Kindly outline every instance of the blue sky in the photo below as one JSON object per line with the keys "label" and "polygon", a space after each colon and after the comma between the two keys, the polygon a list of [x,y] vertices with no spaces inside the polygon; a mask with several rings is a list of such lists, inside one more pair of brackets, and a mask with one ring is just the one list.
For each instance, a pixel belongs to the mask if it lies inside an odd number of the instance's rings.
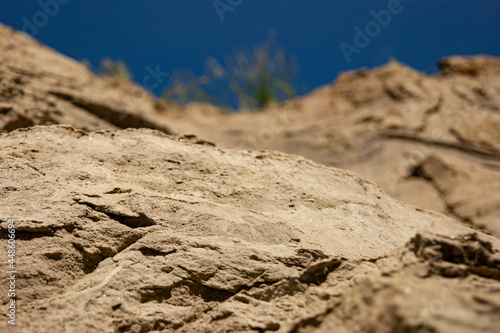
{"label": "blue sky", "polygon": [[[146,69],[160,67],[162,71],[173,72],[176,68],[192,70],[195,74],[202,74],[206,58],[212,56],[221,61],[236,49],[248,49],[266,40],[271,28],[277,32],[276,44],[284,47],[288,53],[297,55],[300,68],[300,81],[308,84],[307,91],[332,82],[339,72],[357,68],[378,66],[394,58],[424,72],[436,72],[436,60],[444,56],[458,54],[468,55],[481,53],[500,56],[500,0],[455,1],[451,0],[392,0],[378,1],[338,0],[221,0],[216,3],[223,12],[221,20],[212,0],[147,0],[143,1],[121,0],[0,0],[0,22],[18,29],[24,28],[39,40],[62,53],[78,60],[86,58],[96,67],[104,56],[124,60],[131,70],[136,81],[140,83],[148,73]],[[357,52],[351,54],[349,63],[340,48],[341,42],[357,48]],[[358,38],[358,48],[355,42],[356,26],[364,35],[368,24],[370,41]],[[372,13],[382,12],[381,23],[377,23]],[[166,86],[160,85],[153,91],[158,94]],[[29,27],[26,22],[33,24],[37,31]]]}

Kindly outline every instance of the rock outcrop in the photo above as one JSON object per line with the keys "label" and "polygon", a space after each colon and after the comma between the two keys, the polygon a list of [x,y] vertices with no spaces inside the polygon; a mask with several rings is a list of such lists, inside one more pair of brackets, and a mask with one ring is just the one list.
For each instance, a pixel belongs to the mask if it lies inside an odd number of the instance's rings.
{"label": "rock outcrop", "polygon": [[85,67],[6,27],[0,27],[0,130],[6,131],[38,125],[66,124],[86,130],[133,128],[151,128],[174,134],[195,134],[222,147],[235,147],[247,149],[272,149],[301,155],[321,163],[351,170],[375,182],[393,197],[422,208],[442,213],[500,235],[500,93],[500,60],[492,57],[452,57],[439,62],[443,75],[427,76],[396,62],[372,71],[362,70],[341,75],[333,85],[319,89],[308,96],[253,113],[224,114],[211,106],[196,104],[183,108],[158,101],[137,86],[116,79],[93,77]]}
{"label": "rock outcrop", "polygon": [[[500,240],[442,216],[406,206],[384,194],[376,185],[349,172],[317,164],[302,157],[275,152],[221,149],[146,129],[108,130],[86,133],[67,126],[38,126],[5,134],[0,137],[0,169],[2,206],[1,231],[6,235],[8,217],[16,217],[16,260],[18,299],[17,326],[13,330],[5,318],[0,322],[0,331],[47,332],[228,332],[232,331],[325,332],[337,331],[352,332],[444,332],[448,331],[493,332],[498,324],[500,277]],[[0,284],[3,308],[7,301],[6,284]]]}
{"label": "rock outcrop", "polygon": [[[0,332],[373,332],[496,332],[500,324],[500,117],[500,60],[486,56],[442,60],[440,75],[428,76],[395,62],[378,69],[344,74],[332,85],[318,90],[310,95],[252,113],[223,114],[213,106],[194,104],[184,108],[161,102],[133,84],[114,79],[93,76],[85,67],[9,28],[0,25],[0,243],[7,259],[9,218],[15,218],[16,326],[10,325],[1,310]],[[9,300],[7,283],[0,283],[0,301],[5,311]],[[6,282],[5,269],[0,273],[1,280]]]}
{"label": "rock outcrop", "polygon": [[197,105],[188,108],[181,118],[167,114],[170,126],[178,131],[194,132],[219,145],[255,149],[272,149],[302,155],[321,163],[351,170],[375,182],[394,197],[418,207],[443,213],[461,221],[476,225],[500,236],[500,59],[486,57],[466,58],[455,57],[441,62],[444,75],[427,76],[395,62],[373,71],[361,71],[345,74],[338,78],[334,85],[320,89],[308,96],[254,113],[214,116],[213,112],[204,114]]}
{"label": "rock outcrop", "polygon": [[39,125],[68,124],[86,130],[130,128],[152,128],[167,132],[171,131],[157,116],[157,109],[163,107],[144,90],[130,83],[111,77],[96,77],[90,73],[84,65],[57,53],[27,36],[0,24],[0,129],[4,131]]}

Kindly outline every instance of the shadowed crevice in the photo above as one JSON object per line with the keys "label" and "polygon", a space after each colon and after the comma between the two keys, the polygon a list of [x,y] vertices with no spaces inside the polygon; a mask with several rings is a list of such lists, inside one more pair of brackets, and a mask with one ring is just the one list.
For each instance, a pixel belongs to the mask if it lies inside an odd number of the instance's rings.
{"label": "shadowed crevice", "polygon": [[112,108],[105,105],[99,104],[60,92],[53,91],[49,91],[50,94],[56,97],[71,103],[72,104],[77,107],[83,109],[92,114],[112,124],[121,128],[148,128],[161,131],[167,134],[171,134],[170,130],[163,126],[160,126],[137,115],[132,114],[123,110]]}

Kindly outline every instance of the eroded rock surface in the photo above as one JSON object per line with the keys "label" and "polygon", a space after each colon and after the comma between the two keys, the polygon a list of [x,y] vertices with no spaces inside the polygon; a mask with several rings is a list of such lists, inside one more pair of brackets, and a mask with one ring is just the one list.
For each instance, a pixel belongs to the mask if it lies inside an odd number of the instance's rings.
{"label": "eroded rock surface", "polygon": [[[349,172],[317,164],[302,157],[275,152],[220,149],[208,144],[147,129],[107,130],[87,133],[67,126],[38,126],[5,133],[0,137],[1,216],[2,244],[6,243],[7,217],[17,218],[18,323],[14,329],[3,319],[0,323],[1,332],[231,332],[330,332],[334,329],[343,332],[494,332],[499,325],[500,295],[500,240],[438,214],[425,212],[402,204],[383,193],[376,185]],[[7,301],[5,284],[0,284],[3,307]]]}
{"label": "eroded rock surface", "polygon": [[492,57],[452,57],[439,62],[443,73],[433,76],[425,75],[396,62],[371,71],[362,70],[341,75],[334,83],[303,97],[253,113],[224,114],[212,106],[196,104],[183,108],[158,101],[139,87],[116,79],[95,77],[80,64],[59,54],[24,35],[0,25],[0,130],[5,132],[37,125],[66,124],[89,131],[93,130],[147,127],[174,134],[197,134],[198,140],[213,142],[222,147],[235,147],[247,149],[272,149],[302,155],[320,163],[351,170],[377,183],[391,196],[424,209],[441,212],[461,221],[472,224],[500,236],[500,60]]}
{"label": "eroded rock surface", "polygon": [[218,115],[206,107],[195,105],[188,107],[182,116],[173,116],[167,112],[169,123],[176,131],[192,132],[219,145],[255,149],[272,149],[302,155],[321,163],[351,170],[373,181],[394,197],[421,208],[441,212],[454,218],[483,228],[500,236],[500,59],[480,56],[469,58],[455,57],[441,61],[443,75],[427,76],[396,62],[372,71],[359,71],[341,75],[334,84],[320,89],[308,96],[257,112],[229,115]]}
{"label": "eroded rock surface", "polygon": [[[111,78],[97,78],[81,65],[28,38],[0,24],[0,242],[6,250],[8,217],[16,218],[17,327],[9,326],[3,310],[0,332],[497,332],[500,325],[500,166],[500,60],[489,57],[455,57],[441,61],[442,75],[427,76],[396,62],[372,71],[359,71],[341,75],[334,84],[303,97],[253,113],[224,114],[212,106],[193,104],[183,109],[158,101],[137,86]],[[3,309],[7,303],[7,283],[0,283],[0,298]],[[347,172],[315,162],[352,170]],[[416,205],[408,207],[392,197]]]}
{"label": "eroded rock surface", "polygon": [[38,125],[67,124],[86,130],[133,128],[148,127],[166,132],[170,131],[164,121],[156,117],[157,110],[165,106],[156,102],[148,93],[134,85],[115,78],[105,78],[95,77],[80,63],[64,56],[35,41],[30,37],[0,24],[0,130],[6,131]]}

